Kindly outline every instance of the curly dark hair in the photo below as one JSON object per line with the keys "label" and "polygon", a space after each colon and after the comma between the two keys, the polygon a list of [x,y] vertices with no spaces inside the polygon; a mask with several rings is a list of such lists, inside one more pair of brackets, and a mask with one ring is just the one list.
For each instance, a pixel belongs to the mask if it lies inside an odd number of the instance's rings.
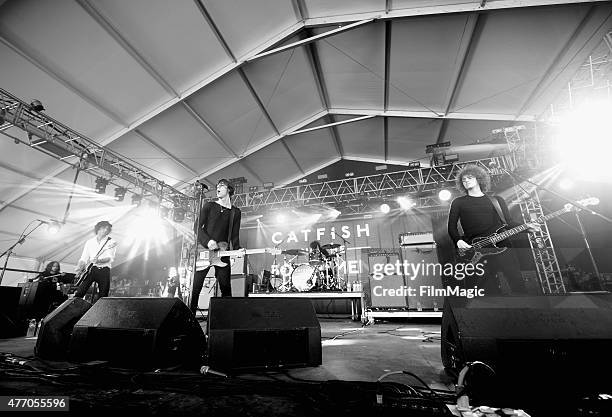
{"label": "curly dark hair", "polygon": [[456,177],[455,182],[457,189],[467,195],[467,191],[463,185],[462,178],[467,175],[470,175],[475,177],[479,185],[482,192],[486,192],[490,190],[491,185],[491,181],[490,176],[483,168],[473,164],[467,164],[459,171]]}

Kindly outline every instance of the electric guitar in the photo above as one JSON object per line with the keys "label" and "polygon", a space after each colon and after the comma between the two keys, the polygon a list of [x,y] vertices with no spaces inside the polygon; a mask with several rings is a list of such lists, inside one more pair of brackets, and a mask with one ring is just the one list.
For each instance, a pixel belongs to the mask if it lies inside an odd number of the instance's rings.
{"label": "electric guitar", "polygon": [[[77,271],[74,282],[74,286],[77,287],[83,282],[86,277],[90,274],[91,270],[95,264],[95,262],[90,262],[87,266]],[[100,248],[95,257],[96,258],[101,254],[104,249],[106,245],[112,238],[108,237]],[[114,242],[109,245],[108,249],[111,249],[117,246],[116,242]]]}
{"label": "electric guitar", "polygon": [[221,260],[221,257],[241,257],[250,254],[266,254],[279,255],[282,250],[275,248],[247,249],[227,250],[228,246],[227,242],[218,242],[219,250],[208,250],[198,243],[198,250],[196,262],[196,271],[200,271],[208,267],[212,266],[225,267],[227,264]]}
{"label": "electric guitar", "polygon": [[[465,249],[457,248],[457,256],[461,263],[470,264],[475,264],[481,259],[488,256],[492,256],[500,254],[508,249],[505,247],[498,247],[497,243],[530,228],[526,223],[511,229],[505,230],[505,225],[501,227],[494,233],[488,236],[475,238],[469,243],[473,246]],[[570,204],[566,204],[564,208],[538,218],[534,223],[542,224],[551,219],[571,211],[580,211],[576,207]],[[577,202],[584,206],[595,205],[599,204],[599,198],[592,197]]]}

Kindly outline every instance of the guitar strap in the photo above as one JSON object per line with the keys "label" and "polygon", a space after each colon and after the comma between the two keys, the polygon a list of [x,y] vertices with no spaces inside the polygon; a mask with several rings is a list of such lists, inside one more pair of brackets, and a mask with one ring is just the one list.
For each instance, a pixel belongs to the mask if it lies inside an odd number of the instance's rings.
{"label": "guitar strap", "polygon": [[499,202],[496,197],[491,196],[487,196],[493,205],[502,223],[507,225],[508,223],[504,215]]}
{"label": "guitar strap", "polygon": [[230,210],[229,226],[228,231],[228,237],[227,239],[229,250],[233,250],[232,236],[233,224],[234,217],[235,213],[234,206],[232,206]]}

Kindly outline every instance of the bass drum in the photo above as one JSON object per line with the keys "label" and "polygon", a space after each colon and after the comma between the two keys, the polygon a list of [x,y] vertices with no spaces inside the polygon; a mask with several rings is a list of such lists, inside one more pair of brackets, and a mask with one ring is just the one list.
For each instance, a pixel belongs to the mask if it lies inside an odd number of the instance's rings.
{"label": "bass drum", "polygon": [[306,263],[297,266],[293,272],[291,277],[294,288],[300,291],[308,291],[312,289],[316,284],[317,278],[316,269],[312,266]]}

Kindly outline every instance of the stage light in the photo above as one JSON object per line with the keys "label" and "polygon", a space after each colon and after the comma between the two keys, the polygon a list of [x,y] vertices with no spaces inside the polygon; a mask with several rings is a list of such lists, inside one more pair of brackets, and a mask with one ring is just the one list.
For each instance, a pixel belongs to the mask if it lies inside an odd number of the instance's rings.
{"label": "stage light", "polygon": [[270,189],[274,188],[274,183],[272,182],[266,182],[264,183],[263,184],[263,188],[266,190],[272,190]]}
{"label": "stage light", "polygon": [[595,181],[610,180],[612,176],[609,167],[609,156],[612,150],[612,134],[609,128],[609,120],[612,113],[612,105],[609,100],[604,101],[593,101],[575,108],[561,119],[559,135],[556,139],[555,147],[559,160],[565,162],[566,168],[573,178]]}
{"label": "stage light", "polygon": [[52,221],[48,223],[47,228],[47,232],[50,234],[56,234],[60,231],[61,227],[61,223],[60,223],[57,221]]}
{"label": "stage light", "polygon": [[141,204],[142,200],[142,195],[138,194],[133,194],[131,199],[132,203],[132,205],[138,206]]}
{"label": "stage light", "polygon": [[108,185],[109,181],[110,180],[101,177],[97,177],[95,181],[95,192],[99,194],[104,194],[106,190],[106,186]]}
{"label": "stage light", "polygon": [[186,211],[184,208],[180,207],[175,207],[173,210],[173,221],[179,223],[184,221],[186,216]]}
{"label": "stage light", "polygon": [[249,192],[257,192],[259,188],[259,186],[250,186],[249,188]]}
{"label": "stage light", "polygon": [[380,211],[385,214],[389,213],[390,211],[390,206],[388,204],[384,203],[380,205]]}
{"label": "stage light", "polygon": [[115,187],[115,192],[114,196],[115,200],[119,202],[123,201],[127,190],[125,187],[117,187],[116,189]]}
{"label": "stage light", "polygon": [[44,111],[45,109],[41,102],[40,101],[35,99],[30,104],[31,109],[37,112]]}
{"label": "stage light", "polygon": [[303,178],[299,180],[298,183],[300,184],[304,184],[308,182],[309,181],[305,178]]}
{"label": "stage light", "polygon": [[278,223],[285,223],[286,221],[287,220],[285,215],[283,214],[278,214],[276,217],[277,224]]}
{"label": "stage light", "polygon": [[563,178],[559,183],[559,187],[564,190],[568,190],[574,187],[574,183],[575,182],[568,178]]}
{"label": "stage light", "polygon": [[341,212],[335,209],[332,209],[330,215],[331,218],[336,218],[340,216],[341,214]]}
{"label": "stage light", "polygon": [[401,209],[406,210],[408,210],[414,207],[414,203],[407,197],[403,196],[401,196],[397,198],[397,201]]}
{"label": "stage light", "polygon": [[417,169],[421,167],[421,165],[420,161],[412,161],[408,163],[408,168],[411,169]]}
{"label": "stage light", "polygon": [[448,201],[452,197],[452,193],[448,190],[447,189],[443,189],[439,191],[438,196],[441,201]]}
{"label": "stage light", "polygon": [[159,209],[159,216],[164,219],[167,218],[170,211],[170,208],[165,206],[160,206]]}

